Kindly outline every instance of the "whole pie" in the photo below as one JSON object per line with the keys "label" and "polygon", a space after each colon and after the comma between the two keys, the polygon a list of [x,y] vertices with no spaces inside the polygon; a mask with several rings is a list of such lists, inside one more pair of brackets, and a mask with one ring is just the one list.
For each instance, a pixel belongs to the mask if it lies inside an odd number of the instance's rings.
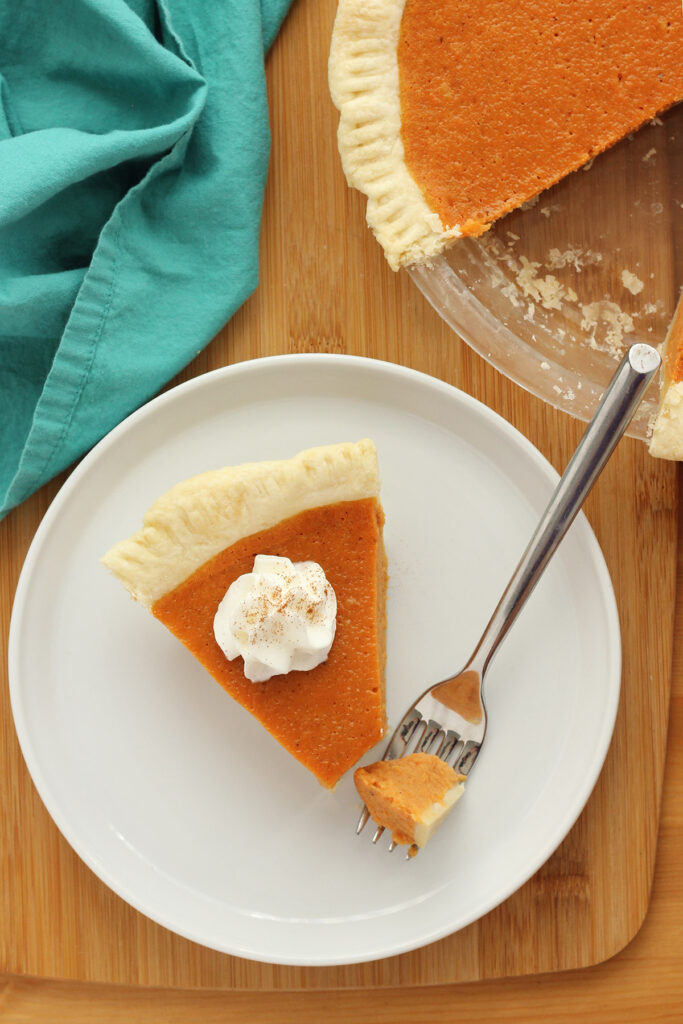
{"label": "whole pie", "polygon": [[496,219],[530,199],[683,97],[683,18],[678,0],[373,0],[340,0],[332,40],[328,74],[332,97],[340,112],[338,142],[347,181],[367,195],[367,219],[393,268],[431,258],[457,237],[482,234]]}
{"label": "whole pie", "polygon": [[[255,716],[272,735],[326,787],[331,787],[382,736],[385,728],[384,689],[386,561],[382,532],[384,517],[379,498],[378,462],[374,443],[367,440],[309,449],[290,459],[246,464],[205,473],[176,485],[153,504],[144,517],[142,530],[113,547],[101,560],[136,600],[152,612],[190,651],[235,700]],[[322,568],[336,595],[336,631],[327,659],[308,671],[294,670],[256,683],[245,677],[243,658],[228,659],[216,641],[213,628],[216,612],[230,586],[239,578],[251,572],[256,555],[275,556],[297,563],[315,562]]]}

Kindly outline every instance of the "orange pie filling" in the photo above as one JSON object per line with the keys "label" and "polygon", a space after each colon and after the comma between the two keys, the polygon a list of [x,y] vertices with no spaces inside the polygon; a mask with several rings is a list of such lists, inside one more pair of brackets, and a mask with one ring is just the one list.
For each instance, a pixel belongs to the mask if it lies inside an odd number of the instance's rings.
{"label": "orange pie filling", "polygon": [[406,0],[398,42],[401,128],[406,164],[429,206],[447,228],[458,225],[463,236],[483,233],[493,220],[524,203],[683,97],[683,22],[679,0],[661,0],[646,5],[639,0],[583,0],[546,5],[533,0]]}
{"label": "orange pie filling", "polygon": [[683,301],[680,301],[673,320],[670,326],[666,341],[666,350],[664,362],[664,385],[677,384],[683,382]]}
{"label": "orange pie filling", "polygon": [[354,774],[355,785],[374,821],[392,832],[393,841],[400,844],[424,846],[463,793],[465,776],[457,773],[447,764],[434,755],[423,753],[414,753],[403,758],[379,762],[357,769]]}
{"label": "orange pie filling", "polygon": [[[383,512],[377,498],[366,498],[307,509],[268,528],[244,538],[225,548],[194,571],[188,578],[153,603],[151,612],[175,635],[236,701],[253,714],[286,750],[316,775],[321,784],[330,788],[384,734],[384,690],[386,559],[382,539]],[[257,684],[244,677],[242,657],[229,661],[214,639],[213,622],[217,608],[231,584],[242,575],[251,572],[256,554],[289,557],[293,562],[314,561],[321,566],[337,597],[337,629],[327,660],[309,671],[293,671]]]}

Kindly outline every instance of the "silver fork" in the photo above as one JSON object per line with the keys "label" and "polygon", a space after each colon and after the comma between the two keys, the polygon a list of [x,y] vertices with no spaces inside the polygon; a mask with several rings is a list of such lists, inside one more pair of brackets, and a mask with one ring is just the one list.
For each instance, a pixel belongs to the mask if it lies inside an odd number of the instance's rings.
{"label": "silver fork", "polygon": [[[640,342],[630,347],[619,366],[561,479],[473,654],[460,672],[426,690],[407,711],[389,741],[383,760],[404,757],[412,743],[411,752],[434,753],[466,777],[475,764],[486,735],[487,719],[483,690],[487,669],[494,655],[541,576],[631,419],[661,360],[657,350]],[[364,806],[356,831],[360,833],[371,816]],[[380,825],[372,839],[375,844],[385,830]],[[393,840],[388,850],[393,851],[397,845]]]}

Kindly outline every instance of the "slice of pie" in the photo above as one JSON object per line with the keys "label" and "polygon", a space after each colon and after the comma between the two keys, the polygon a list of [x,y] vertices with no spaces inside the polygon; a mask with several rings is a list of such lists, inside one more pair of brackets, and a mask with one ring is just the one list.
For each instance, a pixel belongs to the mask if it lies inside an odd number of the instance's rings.
{"label": "slice of pie", "polygon": [[434,755],[423,753],[415,753],[395,760],[381,761],[357,769],[354,774],[354,781],[358,792],[375,822],[391,831],[394,842],[422,847],[426,844],[460,797],[464,790],[465,776],[455,772],[450,766]]}
{"label": "slice of pie", "polygon": [[649,451],[653,456],[675,460],[683,460],[683,297],[679,302],[667,335],[662,366],[662,382],[659,405],[649,445]]}
{"label": "slice of pie", "polygon": [[340,0],[332,40],[328,74],[333,99],[340,112],[339,147],[348,182],[368,196],[367,219],[393,268],[431,258],[457,237],[482,234],[496,219],[530,199],[683,97],[683,22],[680,0],[575,0],[555,4],[540,0]]}
{"label": "slice of pie", "polygon": [[[101,560],[135,598],[151,611],[193,654],[214,678],[326,787],[332,788],[345,771],[382,737],[385,728],[384,691],[386,562],[382,533],[384,518],[380,502],[377,456],[373,442],[368,440],[309,449],[288,460],[254,463],[212,471],[179,483],[154,503],[144,517],[142,530],[113,547]],[[261,683],[245,677],[243,657],[228,659],[214,637],[214,615],[233,582],[251,572],[258,555],[320,565],[336,596],[336,631],[327,659],[313,668],[275,675]]]}

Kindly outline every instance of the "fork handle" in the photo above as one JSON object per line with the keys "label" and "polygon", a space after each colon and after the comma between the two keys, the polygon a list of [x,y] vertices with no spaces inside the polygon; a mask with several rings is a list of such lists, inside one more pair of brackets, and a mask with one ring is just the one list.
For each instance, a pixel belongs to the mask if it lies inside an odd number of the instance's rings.
{"label": "fork handle", "polygon": [[649,345],[640,343],[631,346],[619,366],[554,492],[545,512],[499,602],[469,663],[482,674],[531,593],[629,423],[647,387],[661,362],[658,352]]}

